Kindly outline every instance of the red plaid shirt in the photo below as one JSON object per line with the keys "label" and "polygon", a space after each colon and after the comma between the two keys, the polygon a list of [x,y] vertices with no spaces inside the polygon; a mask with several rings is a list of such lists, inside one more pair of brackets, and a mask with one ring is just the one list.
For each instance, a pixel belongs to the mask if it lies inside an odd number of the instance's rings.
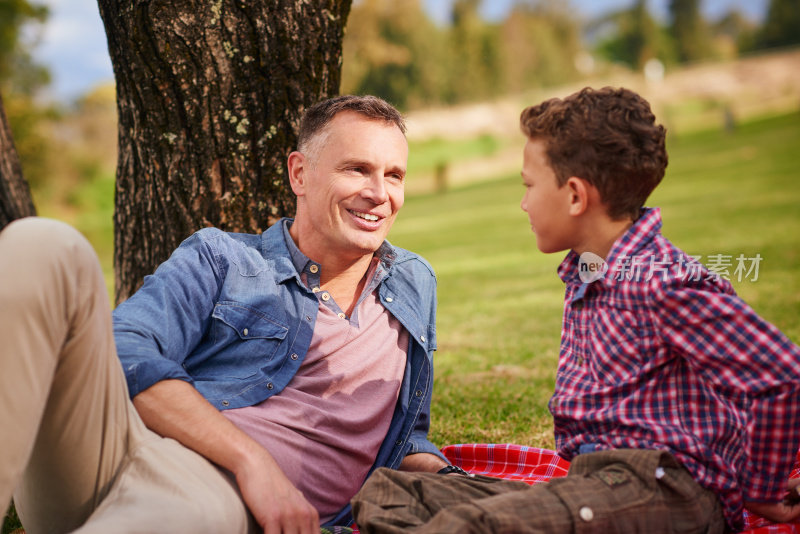
{"label": "red plaid shirt", "polygon": [[729,283],[705,269],[662,236],[659,209],[648,209],[614,245],[607,258],[609,271],[600,279],[585,285],[580,279],[579,255],[571,251],[558,269],[566,288],[561,348],[555,391],[549,405],[554,418],[556,443],[560,455],[570,460],[582,444],[595,444],[599,449],[638,448],[668,450],[684,464],[700,484],[719,495],[729,524],[741,526],[743,500],[779,501],[785,493],[785,485],[800,443],[800,348],[738,298]]}

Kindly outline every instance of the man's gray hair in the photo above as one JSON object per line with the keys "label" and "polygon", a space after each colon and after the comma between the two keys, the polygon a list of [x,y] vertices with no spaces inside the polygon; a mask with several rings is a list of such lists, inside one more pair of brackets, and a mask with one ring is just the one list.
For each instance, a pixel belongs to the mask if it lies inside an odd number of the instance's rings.
{"label": "man's gray hair", "polygon": [[383,121],[396,126],[405,135],[406,129],[404,117],[396,108],[381,98],[369,95],[341,95],[320,102],[308,108],[302,116],[298,135],[298,150],[313,160],[316,160],[316,154],[321,147],[326,136],[320,135],[337,114],[346,111],[352,111],[372,120]]}

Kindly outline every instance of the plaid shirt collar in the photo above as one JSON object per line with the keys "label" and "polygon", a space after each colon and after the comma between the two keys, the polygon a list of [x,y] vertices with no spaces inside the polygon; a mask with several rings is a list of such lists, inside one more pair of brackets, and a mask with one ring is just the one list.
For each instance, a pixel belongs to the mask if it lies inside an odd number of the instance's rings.
{"label": "plaid shirt collar", "polygon": [[[662,224],[660,208],[642,208],[640,216],[628,230],[615,242],[606,258],[606,262],[608,266],[608,272],[613,272],[620,260],[634,256],[650,243],[661,232]],[[613,277],[602,277],[593,282],[585,283],[580,280],[579,273],[579,255],[572,249],[558,267],[558,275],[566,285],[578,284],[582,285],[576,292],[574,300],[582,298],[590,285],[594,284],[607,285],[613,282]]]}

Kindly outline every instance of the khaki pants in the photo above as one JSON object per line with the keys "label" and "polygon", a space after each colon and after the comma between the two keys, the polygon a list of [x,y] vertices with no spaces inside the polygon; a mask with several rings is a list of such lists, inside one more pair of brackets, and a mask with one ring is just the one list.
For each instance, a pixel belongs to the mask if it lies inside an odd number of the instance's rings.
{"label": "khaki pants", "polygon": [[128,397],[127,385],[115,350],[108,298],[100,267],[92,247],[78,232],[66,225],[45,219],[29,218],[11,223],[0,234],[0,433],[2,440],[0,467],[0,511],[5,511],[12,496],[27,533],[53,532],[144,533],[167,532],[252,533],[252,522],[234,483],[209,461],[173,440],[159,437],[144,426]]}
{"label": "khaki pants", "polygon": [[578,455],[571,464],[568,476],[533,486],[521,482],[479,476],[474,478],[423,473],[411,473],[377,469],[352,501],[356,523],[363,534],[422,533],[528,534],[596,533],[600,534],[723,533],[726,527],[719,501],[713,493],[699,486],[687,471],[669,453],[644,450],[615,450]]}

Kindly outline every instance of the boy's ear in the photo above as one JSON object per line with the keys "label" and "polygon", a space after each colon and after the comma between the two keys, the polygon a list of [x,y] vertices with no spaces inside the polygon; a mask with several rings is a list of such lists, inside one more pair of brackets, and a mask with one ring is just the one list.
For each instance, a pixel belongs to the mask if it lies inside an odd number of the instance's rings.
{"label": "boy's ear", "polygon": [[589,207],[595,188],[588,182],[584,179],[572,176],[568,179],[565,185],[568,189],[569,197],[569,214],[573,216],[578,216],[584,213]]}
{"label": "boy's ear", "polygon": [[296,196],[300,197],[304,195],[305,185],[305,171],[306,159],[304,155],[297,151],[292,151],[288,157],[287,166],[290,183],[292,189]]}

